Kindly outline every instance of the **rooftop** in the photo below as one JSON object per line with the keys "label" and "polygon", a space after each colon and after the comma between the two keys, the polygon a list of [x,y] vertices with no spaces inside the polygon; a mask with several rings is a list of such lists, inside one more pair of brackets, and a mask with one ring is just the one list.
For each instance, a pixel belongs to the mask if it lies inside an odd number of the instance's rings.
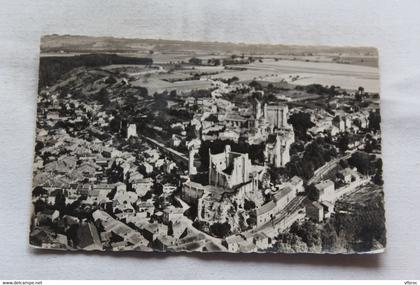
{"label": "rooftop", "polygon": [[247,119],[236,113],[228,113],[227,115],[226,113],[225,120],[232,121],[245,121],[243,122],[247,121]]}
{"label": "rooftop", "polygon": [[334,182],[328,179],[329,180],[325,180],[315,185],[315,187],[319,190],[324,190],[324,189],[332,186],[333,188],[334,186]]}
{"label": "rooftop", "polygon": [[321,209],[323,209],[322,205],[318,202],[316,201],[315,201],[311,203],[312,206],[320,210]]}
{"label": "rooftop", "polygon": [[283,198],[293,191],[293,189],[291,187],[287,186],[283,188],[276,193],[274,195],[274,199],[277,201],[281,200]]}
{"label": "rooftop", "polygon": [[245,240],[239,235],[232,235],[234,236],[230,236],[225,239],[228,244],[237,243],[239,243]]}
{"label": "rooftop", "polygon": [[346,168],[340,171],[340,173],[344,176],[352,175],[356,174],[353,172],[355,171],[349,168]]}
{"label": "rooftop", "polygon": [[300,177],[296,176],[295,176],[291,178],[290,183],[293,185],[297,185],[303,182],[303,181]]}
{"label": "rooftop", "polygon": [[254,237],[255,237],[256,240],[262,240],[268,238],[268,236],[263,232],[259,232],[257,233],[256,233]]}
{"label": "rooftop", "polygon": [[258,217],[259,216],[262,215],[274,209],[276,206],[275,202],[272,200],[270,201],[259,208],[257,208],[256,212]]}

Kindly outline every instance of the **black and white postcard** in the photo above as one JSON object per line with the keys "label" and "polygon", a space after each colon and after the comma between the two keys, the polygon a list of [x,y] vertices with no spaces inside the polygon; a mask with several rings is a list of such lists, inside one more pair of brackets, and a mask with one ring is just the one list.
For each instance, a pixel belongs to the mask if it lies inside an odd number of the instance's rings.
{"label": "black and white postcard", "polygon": [[374,48],[249,44],[51,35],[42,37],[39,67],[39,82],[32,196],[33,206],[29,239],[31,247],[68,250],[197,252],[268,253],[376,253],[385,251],[386,241],[381,144],[378,51]]}

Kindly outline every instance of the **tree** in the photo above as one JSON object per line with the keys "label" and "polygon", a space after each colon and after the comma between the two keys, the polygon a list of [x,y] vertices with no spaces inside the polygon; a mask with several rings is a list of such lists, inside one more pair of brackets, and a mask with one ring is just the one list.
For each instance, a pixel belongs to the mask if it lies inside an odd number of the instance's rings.
{"label": "tree", "polygon": [[340,159],[342,160],[339,161],[339,165],[344,169],[349,167],[349,162],[348,164],[347,160]]}
{"label": "tree", "polygon": [[356,167],[359,172],[365,175],[372,174],[373,174],[374,168],[374,167],[371,162],[370,158],[368,154],[364,152],[355,152],[348,160],[349,164],[352,166]]}
{"label": "tree", "polygon": [[35,153],[39,153],[41,149],[42,150],[44,147],[44,143],[39,141],[37,141],[35,147]]}
{"label": "tree", "polygon": [[64,210],[66,206],[65,201],[66,200],[64,195],[62,191],[61,190],[57,190],[54,207],[58,210]]}
{"label": "tree", "polygon": [[372,138],[366,138],[365,149],[364,147],[365,152],[370,153],[371,153],[375,150],[379,150],[381,149],[381,145],[379,141],[371,137]]}
{"label": "tree", "polygon": [[300,237],[302,241],[306,243],[308,247],[316,246],[321,244],[321,238],[319,230],[317,228],[316,224],[310,221],[305,221],[303,224],[299,224],[296,222],[292,224],[290,232],[291,234],[295,234]]}
{"label": "tree", "polygon": [[244,209],[248,211],[254,209],[255,209],[256,206],[254,202],[252,201],[250,201],[246,199],[244,205]]}
{"label": "tree", "polygon": [[380,131],[380,125],[381,119],[380,115],[379,110],[378,110],[374,112],[370,112],[369,117],[369,129],[375,132]]}
{"label": "tree", "polygon": [[173,236],[174,232],[173,231],[173,222],[171,221],[169,221],[167,235],[169,236]]}
{"label": "tree", "polygon": [[320,197],[320,191],[313,185],[315,184],[311,184],[309,185],[308,185],[306,189],[305,188],[308,198],[312,201],[318,201]]}
{"label": "tree", "polygon": [[43,201],[44,200],[38,199],[33,203],[34,209],[34,211],[35,213],[44,211],[46,209],[50,207]]}
{"label": "tree", "polygon": [[111,200],[111,201],[113,200],[116,193],[116,187],[114,188],[107,194],[107,198]]}
{"label": "tree", "polygon": [[111,120],[109,125],[110,127],[111,132],[115,133],[116,134],[120,132],[121,122],[120,118],[116,117],[115,118]]}
{"label": "tree", "polygon": [[341,152],[344,152],[350,148],[348,146],[350,142],[350,138],[348,133],[345,133],[339,137],[337,141],[337,146]]}
{"label": "tree", "polygon": [[66,230],[66,234],[69,240],[74,245],[72,246],[76,248],[76,247],[79,242],[78,235],[77,235],[80,225],[78,224],[73,224]]}
{"label": "tree", "polygon": [[215,236],[219,238],[224,238],[230,235],[231,233],[231,227],[229,223],[225,222],[226,223],[214,223],[214,224],[210,226],[210,233]]}
{"label": "tree", "polygon": [[360,86],[359,88],[358,86],[358,89],[355,95],[355,99],[360,102],[362,101],[364,94],[364,88]]}
{"label": "tree", "polygon": [[300,225],[298,221],[296,221],[291,225],[290,229],[290,233],[293,234],[298,234],[300,230]]}
{"label": "tree", "polygon": [[110,84],[111,85],[116,83],[117,81],[115,77],[113,76],[108,76],[105,81],[106,84]]}
{"label": "tree", "polygon": [[169,94],[169,98],[174,99],[175,99],[177,95],[177,91],[175,90],[171,90]]}
{"label": "tree", "polygon": [[257,224],[257,220],[255,216],[254,214],[254,216],[250,216],[246,221],[249,226],[250,227],[252,228],[256,226]]}
{"label": "tree", "polygon": [[329,89],[330,89],[330,95],[336,95],[337,93],[336,89],[338,89],[336,86],[332,85],[331,85]]}
{"label": "tree", "polygon": [[327,223],[322,230],[321,234],[322,246],[323,250],[333,252],[335,250],[338,238],[338,236],[333,225],[331,223]]}
{"label": "tree", "polygon": [[236,76],[234,76],[231,78],[230,79],[231,84],[232,82],[239,81],[239,78]]}
{"label": "tree", "polygon": [[189,63],[195,65],[202,65],[202,60],[198,58],[194,57],[193,57],[189,59]]}
{"label": "tree", "polygon": [[104,87],[98,92],[94,98],[95,99],[101,104],[104,106],[106,106],[110,104],[111,102],[109,98],[109,94],[106,87]]}
{"label": "tree", "polygon": [[328,88],[325,87],[320,84],[310,84],[305,87],[306,91],[311,94],[328,94],[329,91]]}
{"label": "tree", "polygon": [[213,59],[208,59],[207,64],[210,65],[218,66],[221,65],[221,60],[217,58],[211,58]]}
{"label": "tree", "polygon": [[286,164],[286,169],[289,176],[289,177],[298,176],[307,179],[311,178],[313,176],[315,168],[313,161],[308,159],[302,159],[297,156],[294,156],[290,162]]}
{"label": "tree", "polygon": [[384,183],[382,175],[382,169],[378,169],[375,175],[372,179],[372,181],[376,184],[380,186],[382,186]]}
{"label": "tree", "polygon": [[249,86],[254,88],[256,90],[262,90],[262,85],[258,82],[254,80],[250,82],[249,85]]}
{"label": "tree", "polygon": [[49,192],[46,189],[40,186],[38,186],[34,188],[32,192],[32,196],[35,197],[39,197],[39,196],[47,194]]}
{"label": "tree", "polygon": [[163,193],[163,188],[162,184],[158,183],[155,183],[153,186],[153,191],[156,196],[161,196]]}
{"label": "tree", "polygon": [[361,120],[358,118],[357,118],[353,120],[354,125],[360,128],[362,128],[361,125]]}
{"label": "tree", "polygon": [[167,108],[168,106],[167,98],[168,94],[166,91],[160,94],[157,94],[157,93],[154,95],[155,101],[153,105],[154,108],[158,110],[163,110]]}
{"label": "tree", "polygon": [[114,161],[110,169],[109,168],[108,182],[111,183],[123,182],[124,180],[124,172],[122,167],[116,164],[116,162]]}
{"label": "tree", "polygon": [[150,199],[151,197],[152,199],[152,193],[151,191],[147,191],[145,195],[142,197],[141,198],[142,201],[146,201]]}
{"label": "tree", "polygon": [[310,114],[303,112],[293,113],[289,118],[288,123],[290,123],[293,127],[297,138],[301,139],[302,140],[306,140],[307,136],[307,130],[312,127],[316,125],[311,121]]}

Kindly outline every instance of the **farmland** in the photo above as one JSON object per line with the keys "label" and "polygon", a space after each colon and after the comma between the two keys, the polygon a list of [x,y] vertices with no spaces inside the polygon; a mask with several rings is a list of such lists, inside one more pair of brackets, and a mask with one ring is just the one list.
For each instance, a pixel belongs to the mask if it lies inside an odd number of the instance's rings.
{"label": "farmland", "polygon": [[283,80],[296,85],[307,85],[316,83],[324,85],[332,85],[339,86],[346,89],[356,89],[360,86],[364,86],[368,92],[378,92],[378,69],[374,67],[355,65],[327,62],[311,62],[287,60],[264,59],[263,62],[256,62],[244,65],[234,65],[230,66],[247,70],[231,70],[212,76],[214,78],[229,78],[234,76],[238,77],[241,81],[254,80],[261,80],[269,82],[279,82]]}

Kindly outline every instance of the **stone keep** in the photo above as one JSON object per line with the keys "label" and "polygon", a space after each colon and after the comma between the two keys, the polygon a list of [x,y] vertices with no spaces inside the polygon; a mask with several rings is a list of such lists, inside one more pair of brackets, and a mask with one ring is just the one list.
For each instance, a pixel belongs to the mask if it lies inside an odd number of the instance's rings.
{"label": "stone keep", "polygon": [[196,154],[198,154],[200,146],[201,146],[201,141],[197,139],[194,139],[188,143],[187,148],[188,146],[189,156],[188,167],[189,171],[189,175],[193,175],[197,174],[197,170],[194,164]]}
{"label": "stone keep", "polygon": [[264,109],[264,117],[266,122],[267,122],[275,128],[281,128],[288,127],[287,118],[288,120],[288,107],[287,105],[279,104],[265,104]]}
{"label": "stone keep", "polygon": [[265,153],[265,159],[267,164],[277,167],[284,167],[290,160],[290,147],[294,140],[294,134],[293,130],[284,130],[283,132],[274,134],[270,136],[266,144]]}
{"label": "stone keep", "polygon": [[252,167],[251,162],[247,154],[237,153],[231,151],[231,147],[227,145],[224,152],[217,154],[209,154],[209,183],[212,185],[227,188],[231,188],[239,184],[250,181],[250,172]]}
{"label": "stone keep", "polygon": [[127,138],[128,140],[131,136],[136,137],[137,137],[136,125],[134,124],[129,124],[127,128]]}

